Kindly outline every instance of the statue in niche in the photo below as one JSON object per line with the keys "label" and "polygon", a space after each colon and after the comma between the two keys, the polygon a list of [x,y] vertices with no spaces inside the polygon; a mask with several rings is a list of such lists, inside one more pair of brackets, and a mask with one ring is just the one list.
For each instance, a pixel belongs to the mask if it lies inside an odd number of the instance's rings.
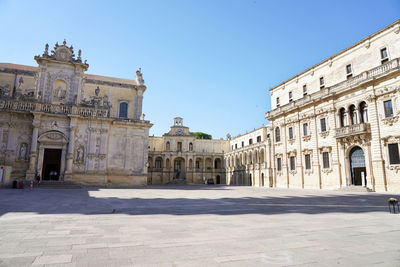
{"label": "statue in niche", "polygon": [[83,146],[79,146],[77,150],[76,155],[75,161],[78,162],[83,162],[84,160],[84,150]]}
{"label": "statue in niche", "polygon": [[61,100],[62,99],[64,99],[66,95],[66,90],[65,90],[60,86],[58,87],[54,90],[53,97],[54,97]]}
{"label": "statue in niche", "polygon": [[22,143],[20,147],[19,155],[19,159],[22,160],[26,160],[27,158],[27,145],[26,143]]}

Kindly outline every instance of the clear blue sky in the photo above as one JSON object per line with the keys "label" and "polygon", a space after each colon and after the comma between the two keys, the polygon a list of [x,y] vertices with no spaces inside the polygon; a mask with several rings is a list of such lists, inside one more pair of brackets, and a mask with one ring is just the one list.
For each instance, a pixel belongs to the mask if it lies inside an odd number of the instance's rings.
{"label": "clear blue sky", "polygon": [[52,46],[65,38],[77,49],[81,48],[90,65],[88,73],[134,79],[136,69],[141,67],[147,87],[144,99],[144,114],[154,125],[149,132],[157,136],[167,132],[174,116],[183,116],[185,125],[190,127],[192,131],[202,131],[212,134],[214,138],[225,137],[226,133],[242,134],[267,123],[263,116],[270,107],[268,89],[341,50],[400,18],[400,0],[358,1],[343,0],[326,1],[196,0],[180,0],[100,1],[36,1],[0,0],[1,33],[0,52],[0,61],[37,66],[32,56],[42,53],[46,42]]}

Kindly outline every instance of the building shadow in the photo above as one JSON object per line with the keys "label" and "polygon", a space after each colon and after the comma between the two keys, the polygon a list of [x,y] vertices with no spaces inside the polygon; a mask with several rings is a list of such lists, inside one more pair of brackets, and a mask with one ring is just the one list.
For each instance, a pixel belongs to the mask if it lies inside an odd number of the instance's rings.
{"label": "building shadow", "polygon": [[[217,197],[213,195],[209,198],[200,198],[196,195],[190,195],[183,197],[169,198],[167,194],[162,197],[152,197],[152,194],[143,194],[139,197],[135,196],[135,192],[122,188],[117,189],[84,188],[80,189],[47,189],[25,190],[1,189],[0,194],[0,200],[2,204],[0,208],[0,216],[10,213],[63,214],[117,214],[140,215],[197,215],[202,214],[225,215],[237,215],[256,214],[265,215],[302,213],[303,214],[346,213],[357,213],[388,212],[387,200],[390,196],[389,194],[367,193],[342,193],[323,191],[327,194],[308,194],[304,192],[299,197],[287,190],[277,196],[276,189],[265,189],[260,196],[259,192],[265,188],[259,189],[257,196],[239,197]],[[224,187],[214,186],[204,186],[199,189],[192,188],[184,190],[222,190]],[[153,189],[160,189],[169,190],[166,186],[154,186],[147,188],[140,188],[140,190]],[[119,190],[118,195],[122,197],[114,197],[114,190]],[[178,190],[179,186],[169,187]],[[102,190],[106,190],[107,194],[103,194]],[[183,191],[180,195],[186,195]]]}

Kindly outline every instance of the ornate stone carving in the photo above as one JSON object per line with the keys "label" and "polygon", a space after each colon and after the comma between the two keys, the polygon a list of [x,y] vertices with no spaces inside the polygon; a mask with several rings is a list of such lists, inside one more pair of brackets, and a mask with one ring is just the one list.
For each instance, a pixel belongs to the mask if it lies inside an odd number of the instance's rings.
{"label": "ornate stone carving", "polygon": [[306,142],[310,141],[311,137],[311,135],[306,135],[308,136],[303,136],[302,139],[305,143]]}
{"label": "ornate stone carving", "polygon": [[322,138],[325,138],[329,136],[329,130],[328,130],[324,132],[321,132],[319,133]]}
{"label": "ornate stone carving", "polygon": [[399,121],[399,116],[394,116],[390,117],[386,117],[381,120],[383,123],[384,124],[390,126],[394,125],[393,124],[397,123],[398,119]]}

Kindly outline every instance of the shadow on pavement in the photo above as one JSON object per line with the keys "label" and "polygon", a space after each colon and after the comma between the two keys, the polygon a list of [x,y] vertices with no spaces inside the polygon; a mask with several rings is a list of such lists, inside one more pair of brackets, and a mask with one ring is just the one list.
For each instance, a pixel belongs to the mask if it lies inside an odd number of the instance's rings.
{"label": "shadow on pavement", "polygon": [[[218,197],[218,193],[204,197],[194,195],[190,192],[181,192],[180,195],[185,195],[175,198],[169,198],[168,193],[163,197],[157,197],[157,191],[143,194],[143,190],[150,189],[200,190],[222,190],[227,187],[212,186],[208,187],[189,186],[183,187],[156,186],[132,189],[105,189],[93,188],[71,189],[48,189],[20,190],[4,189],[0,190],[0,216],[7,213],[28,212],[40,214],[113,214],[146,215],[159,214],[172,215],[193,215],[204,214],[227,215],[258,214],[266,215],[292,213],[316,214],[329,213],[353,213],[388,212],[387,201],[389,194],[365,193],[342,193],[325,191],[315,194],[308,194],[306,190],[299,196],[292,194],[290,189],[282,192],[275,189],[258,189],[256,196],[251,196],[251,192],[245,197],[235,196],[235,192],[231,193],[229,197],[225,196]],[[102,190],[109,192],[105,195],[95,195]],[[120,192],[124,192],[122,198]],[[120,197],[115,197],[116,193]],[[278,191],[281,195],[277,196]]]}

